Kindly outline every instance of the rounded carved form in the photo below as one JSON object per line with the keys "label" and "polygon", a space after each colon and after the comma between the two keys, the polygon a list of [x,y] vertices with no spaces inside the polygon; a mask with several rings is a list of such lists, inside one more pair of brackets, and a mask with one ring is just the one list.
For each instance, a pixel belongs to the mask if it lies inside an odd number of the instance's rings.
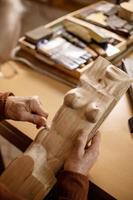
{"label": "rounded carved form", "polygon": [[97,103],[93,102],[89,104],[86,110],[85,115],[87,120],[92,123],[96,123],[98,120],[100,112],[100,110],[96,104]]}
{"label": "rounded carved form", "polygon": [[80,88],[79,90],[75,89],[76,90],[70,90],[72,91],[68,92],[64,98],[64,104],[69,107],[73,109],[79,108],[85,105],[86,104],[86,100],[84,96],[80,91]]}
{"label": "rounded carved form", "polygon": [[69,107],[73,109],[75,109],[82,108],[82,106],[84,110],[84,114],[87,121],[91,123],[96,123],[99,118],[100,110],[97,105],[96,102],[93,102],[89,103],[87,99],[88,99],[86,95],[85,97],[85,92],[83,91],[79,88],[72,90],[66,94],[66,96],[64,98],[64,102],[65,106]]}

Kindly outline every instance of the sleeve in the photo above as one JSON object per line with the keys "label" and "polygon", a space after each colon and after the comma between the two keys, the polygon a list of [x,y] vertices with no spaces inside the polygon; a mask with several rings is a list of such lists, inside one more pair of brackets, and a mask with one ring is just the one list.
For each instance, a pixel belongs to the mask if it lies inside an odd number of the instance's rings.
{"label": "sleeve", "polygon": [[88,199],[89,183],[88,178],[85,176],[81,174],[73,172],[67,171],[63,171],[59,174],[58,178],[57,187],[58,196],[58,200],[86,200]]}
{"label": "sleeve", "polygon": [[24,199],[16,195],[9,191],[8,190],[4,185],[0,183],[0,200],[27,200],[25,199]]}
{"label": "sleeve", "polygon": [[13,93],[9,92],[5,92],[5,93],[0,92],[0,120],[4,120],[5,118],[5,107],[6,101],[9,95],[10,96],[14,96]]}

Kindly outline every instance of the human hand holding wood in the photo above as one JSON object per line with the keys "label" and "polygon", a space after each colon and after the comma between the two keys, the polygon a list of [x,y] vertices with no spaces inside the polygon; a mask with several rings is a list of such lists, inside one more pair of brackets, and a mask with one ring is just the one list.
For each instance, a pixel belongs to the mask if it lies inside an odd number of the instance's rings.
{"label": "human hand holding wood", "polygon": [[9,96],[6,101],[5,108],[5,115],[6,119],[10,119],[18,121],[25,121],[30,122],[34,124],[36,124],[37,128],[39,128],[46,125],[46,120],[48,116],[48,113],[44,111],[44,109],[40,101],[38,96],[28,97],[10,96]]}
{"label": "human hand holding wood", "polygon": [[79,137],[78,137],[74,147],[72,151],[69,156],[64,165],[64,170],[70,171],[82,174],[86,176],[87,176],[89,171],[92,167],[96,161],[98,157],[99,153],[100,138],[100,134],[98,131],[96,134],[92,139],[91,142],[91,144],[87,142],[88,136],[87,132],[82,131],[79,135]]}

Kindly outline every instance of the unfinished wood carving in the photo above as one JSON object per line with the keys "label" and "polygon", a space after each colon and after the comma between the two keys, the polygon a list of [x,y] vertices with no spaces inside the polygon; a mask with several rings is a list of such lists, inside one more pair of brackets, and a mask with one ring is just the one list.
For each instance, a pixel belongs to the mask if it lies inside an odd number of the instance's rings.
{"label": "unfinished wood carving", "polygon": [[2,175],[0,181],[4,183],[10,190],[30,200],[42,200],[48,193],[56,182],[55,174],[59,171],[72,148],[78,133],[80,129],[88,130],[88,141],[92,138],[95,132],[116,104],[120,98],[126,91],[130,85],[131,80],[129,78],[126,74],[114,66],[108,61],[100,56],[91,67],[82,76],[78,87],[69,91],[64,98],[64,103],[56,114],[54,118],[50,129],[45,129],[39,133],[37,137],[30,147],[27,150],[24,155],[12,162]]}

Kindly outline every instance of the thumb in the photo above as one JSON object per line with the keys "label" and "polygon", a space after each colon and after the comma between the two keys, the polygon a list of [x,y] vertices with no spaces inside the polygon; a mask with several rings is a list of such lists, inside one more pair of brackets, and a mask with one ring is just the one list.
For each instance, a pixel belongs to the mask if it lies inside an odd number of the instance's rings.
{"label": "thumb", "polygon": [[30,113],[29,112],[25,112],[23,116],[23,121],[27,121],[37,125],[37,127],[45,126],[46,124],[46,119],[39,115]]}

